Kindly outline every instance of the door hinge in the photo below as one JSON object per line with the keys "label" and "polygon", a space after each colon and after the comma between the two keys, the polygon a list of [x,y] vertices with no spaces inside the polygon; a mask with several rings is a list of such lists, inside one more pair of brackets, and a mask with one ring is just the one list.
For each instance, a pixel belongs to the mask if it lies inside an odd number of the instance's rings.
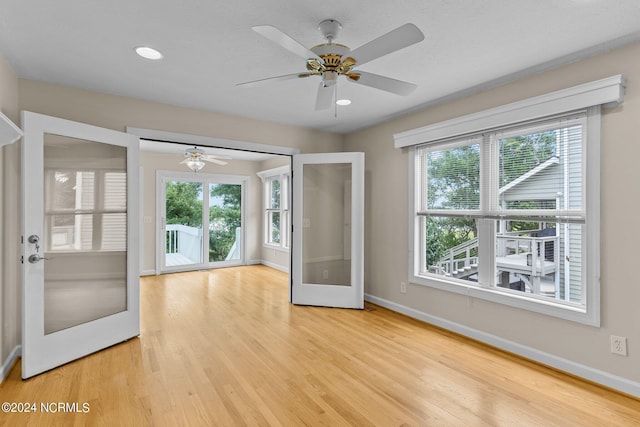
{"label": "door hinge", "polygon": [[21,256],[20,261],[23,265],[24,263],[24,256]]}

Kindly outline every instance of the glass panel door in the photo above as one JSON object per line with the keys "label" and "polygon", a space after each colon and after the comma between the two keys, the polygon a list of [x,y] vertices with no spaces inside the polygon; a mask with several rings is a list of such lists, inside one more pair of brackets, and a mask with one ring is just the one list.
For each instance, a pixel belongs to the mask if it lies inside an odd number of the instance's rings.
{"label": "glass panel door", "polygon": [[139,334],[138,205],[138,138],[131,135],[38,114],[23,112],[24,137],[22,162],[23,180],[23,271],[22,377],[26,378],[128,339]]}
{"label": "glass panel door", "polygon": [[294,173],[293,212],[294,224],[292,262],[293,266],[291,300],[296,304],[352,308],[364,308],[363,277],[364,189],[364,153],[327,153],[327,154],[294,155]]}

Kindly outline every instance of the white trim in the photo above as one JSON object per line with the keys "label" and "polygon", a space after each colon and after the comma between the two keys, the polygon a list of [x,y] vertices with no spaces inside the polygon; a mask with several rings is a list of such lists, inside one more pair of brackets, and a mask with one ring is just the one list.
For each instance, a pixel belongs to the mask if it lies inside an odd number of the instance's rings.
{"label": "white trim", "polygon": [[513,124],[522,121],[535,119],[598,105],[617,105],[623,101],[625,80],[622,74],[579,85],[566,89],[535,97],[426,126],[399,133],[393,135],[395,148],[402,148],[419,144]]}
{"label": "white trim", "polygon": [[144,270],[140,272],[140,275],[141,277],[146,276],[157,275],[156,272],[156,270],[152,269],[148,270]]}
{"label": "white trim", "polygon": [[267,242],[263,243],[263,249],[268,249],[273,250],[284,253],[289,253],[289,248],[278,245],[270,244],[272,243],[265,243]]}
{"label": "white trim", "polygon": [[264,260],[258,262],[263,265],[267,266],[286,273],[289,273],[289,268],[288,266],[284,266],[271,262]]}
{"label": "white trim", "polygon": [[18,358],[21,357],[22,351],[21,345],[17,345],[11,352],[5,360],[1,367],[0,374],[0,384],[2,383],[9,373]]}
{"label": "white trim", "polygon": [[11,144],[15,142],[20,139],[23,135],[23,131],[12,121],[5,115],[0,111],[0,147]]}
{"label": "white trim", "polygon": [[299,149],[295,148],[242,141],[195,135],[148,129],[132,127],[126,126],[126,132],[137,136],[144,139],[187,143],[202,146],[231,149],[236,150],[249,151],[272,154],[287,155],[292,155],[300,153]]}
{"label": "white trim", "polygon": [[256,174],[260,177],[261,181],[264,183],[265,179],[266,179],[273,176],[284,175],[289,175],[291,171],[291,167],[290,165],[286,165],[284,166],[278,167],[271,169],[257,172]]}
{"label": "white trim", "polygon": [[488,333],[413,309],[397,303],[367,294],[365,294],[365,300],[369,302],[419,320],[445,329],[533,361],[559,370],[633,396],[640,397],[640,383],[574,362],[570,360],[547,353]]}

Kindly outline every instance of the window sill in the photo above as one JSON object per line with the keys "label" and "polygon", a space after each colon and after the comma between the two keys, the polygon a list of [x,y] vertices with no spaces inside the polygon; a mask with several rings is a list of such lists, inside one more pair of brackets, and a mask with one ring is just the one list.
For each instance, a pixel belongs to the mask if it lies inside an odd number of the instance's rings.
{"label": "window sill", "polygon": [[414,275],[410,281],[416,284],[463,295],[508,306],[580,323],[600,327],[599,317],[589,313],[585,307],[570,303],[556,302],[517,291],[501,290],[470,285],[460,281],[447,280],[429,276]]}
{"label": "window sill", "polygon": [[263,243],[263,248],[270,249],[272,249],[279,252],[285,253],[289,253],[289,248],[282,247],[282,246],[265,243]]}

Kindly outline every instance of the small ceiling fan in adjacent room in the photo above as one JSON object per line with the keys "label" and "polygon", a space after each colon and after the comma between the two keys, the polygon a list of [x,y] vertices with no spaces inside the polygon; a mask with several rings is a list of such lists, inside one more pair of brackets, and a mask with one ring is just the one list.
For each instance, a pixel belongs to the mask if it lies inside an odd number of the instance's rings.
{"label": "small ceiling fan in adjacent room", "polygon": [[209,162],[220,165],[227,165],[228,162],[223,160],[231,160],[231,157],[218,155],[206,154],[203,150],[198,148],[195,145],[193,148],[189,148],[185,150],[184,154],[185,158],[180,164],[186,164],[192,171],[197,172],[205,166],[205,162]]}
{"label": "small ceiling fan in adjacent room", "polygon": [[317,76],[321,78],[316,100],[316,110],[323,110],[330,107],[335,96],[336,83],[339,76],[344,76],[348,81],[404,96],[408,95],[417,87],[415,84],[355,69],[366,63],[424,40],[424,34],[413,24],[407,23],[353,50],[344,45],[332,43],[342,26],[337,20],[329,19],[321,22],[317,28],[328,42],[308,49],[292,38],[277,28],[269,25],[251,27],[254,31],[306,60],[306,71],[241,83],[237,85],[248,87],[270,82]]}

